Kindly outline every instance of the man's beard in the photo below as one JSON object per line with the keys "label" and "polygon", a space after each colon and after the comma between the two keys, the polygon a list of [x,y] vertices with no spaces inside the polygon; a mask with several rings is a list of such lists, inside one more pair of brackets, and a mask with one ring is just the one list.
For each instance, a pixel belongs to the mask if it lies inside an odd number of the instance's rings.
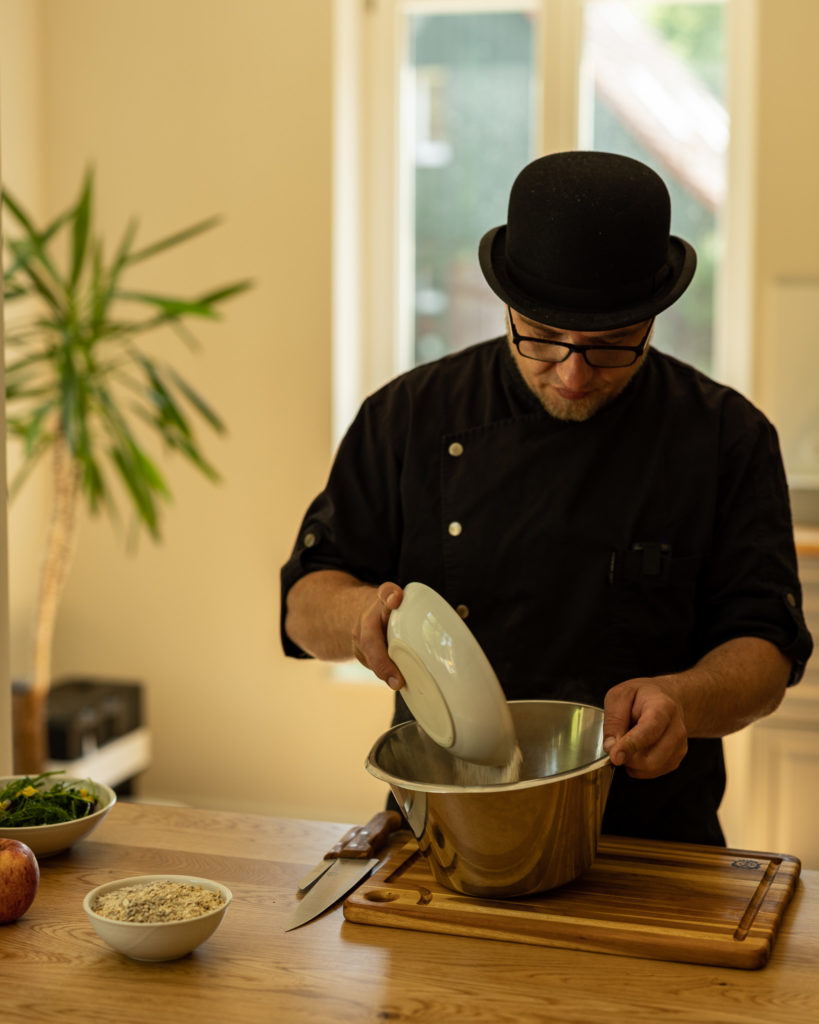
{"label": "man's beard", "polygon": [[573,399],[565,399],[548,387],[545,391],[536,390],[529,385],[516,363],[516,368],[525,386],[532,392],[549,415],[558,420],[565,422],[585,422],[621,396],[641,373],[648,354],[647,349],[640,358],[634,372],[623,380],[618,388],[600,394],[594,393],[587,398]]}

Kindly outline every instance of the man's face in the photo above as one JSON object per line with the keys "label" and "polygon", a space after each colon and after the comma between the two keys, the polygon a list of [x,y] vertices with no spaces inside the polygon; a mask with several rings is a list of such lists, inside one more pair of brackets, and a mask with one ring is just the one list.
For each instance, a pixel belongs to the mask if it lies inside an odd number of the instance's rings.
{"label": "man's face", "polygon": [[[568,421],[584,421],[591,417],[621,393],[641,367],[647,355],[647,345],[635,364],[625,367],[595,367],[588,364],[581,353],[572,351],[565,361],[558,363],[541,362],[521,355],[512,340],[511,326],[507,322],[507,332],[513,358],[525,382],[547,411],[555,418]],[[612,345],[638,346],[648,327],[649,321],[610,331],[594,332],[567,331],[534,322],[514,311],[510,311],[507,316],[514,317],[514,325],[520,335],[546,341],[566,342],[576,345]]]}

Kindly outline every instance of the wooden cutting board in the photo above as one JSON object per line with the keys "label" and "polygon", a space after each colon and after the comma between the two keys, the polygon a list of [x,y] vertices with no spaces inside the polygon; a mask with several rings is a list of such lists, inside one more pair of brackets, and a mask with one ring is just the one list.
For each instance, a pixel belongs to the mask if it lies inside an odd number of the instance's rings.
{"label": "wooden cutting board", "polygon": [[344,902],[344,915],[348,920],[362,923],[658,959],[737,968],[760,968],[768,962],[783,915],[794,891],[801,867],[799,860],[790,856],[684,844],[602,837],[595,861],[581,877],[566,886],[535,896],[495,900],[465,896],[442,887],[434,879],[414,840],[395,850],[381,868]]}

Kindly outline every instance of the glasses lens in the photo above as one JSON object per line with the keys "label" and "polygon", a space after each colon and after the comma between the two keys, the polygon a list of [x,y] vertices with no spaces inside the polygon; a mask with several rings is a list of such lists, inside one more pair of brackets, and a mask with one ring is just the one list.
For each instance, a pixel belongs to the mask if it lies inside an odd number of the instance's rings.
{"label": "glasses lens", "polygon": [[612,348],[593,348],[586,350],[585,354],[589,363],[596,367],[609,367],[609,368],[630,366],[638,357],[634,351]]}
{"label": "glasses lens", "polygon": [[566,359],[570,351],[565,345],[544,342],[528,338],[520,338],[518,347],[521,354],[528,358],[546,362],[559,362]]}

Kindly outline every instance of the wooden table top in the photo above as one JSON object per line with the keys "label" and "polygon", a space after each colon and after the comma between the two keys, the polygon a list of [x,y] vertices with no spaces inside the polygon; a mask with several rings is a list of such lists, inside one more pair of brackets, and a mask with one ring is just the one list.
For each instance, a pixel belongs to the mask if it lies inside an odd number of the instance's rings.
{"label": "wooden table top", "polygon": [[[754,971],[699,966],[357,924],[344,919],[341,906],[289,934],[282,929],[295,901],[296,882],[346,830],[346,825],[120,802],[93,835],[69,851],[41,862],[41,886],[32,908],[16,923],[0,927],[0,1018],[5,1024],[214,1022],[275,1024],[344,1022],[431,1021],[519,1024],[530,1021],[588,1024],[613,1017],[654,1024],[669,1012],[676,1024],[787,1024],[819,1021],[819,872],[803,872],[767,967]],[[135,962],[111,951],[93,932],[80,905],[86,892],[105,881],[142,873],[184,873],[220,880],[233,891],[233,902],[217,932],[190,956],[158,965]]]}

